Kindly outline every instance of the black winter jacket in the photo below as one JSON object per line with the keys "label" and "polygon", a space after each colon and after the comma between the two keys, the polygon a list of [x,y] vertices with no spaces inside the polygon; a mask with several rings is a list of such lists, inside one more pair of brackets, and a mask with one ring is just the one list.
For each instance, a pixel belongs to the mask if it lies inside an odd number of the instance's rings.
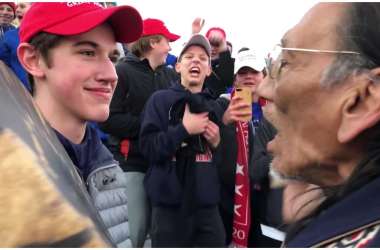
{"label": "black winter jacket", "polygon": [[[129,171],[146,172],[147,166],[147,162],[142,156],[138,147],[138,139],[141,123],[141,114],[148,99],[155,91],[168,88],[173,82],[178,80],[178,75],[174,70],[163,65],[154,70],[150,66],[148,60],[141,60],[132,53],[128,53],[126,57],[119,62],[116,67],[118,78],[118,82],[110,107],[110,115],[107,121],[100,125],[103,131],[111,135],[110,145],[110,149],[120,164],[124,171]],[[129,151],[126,158],[120,151],[120,146],[121,140],[129,140]]]}
{"label": "black winter jacket", "polygon": [[207,77],[204,84],[204,88],[208,88],[212,93],[215,99],[219,97],[222,94],[226,93],[228,88],[232,87],[233,83],[234,71],[234,60],[231,56],[230,52],[228,50],[219,54],[219,58],[212,61],[212,71],[211,75]]}

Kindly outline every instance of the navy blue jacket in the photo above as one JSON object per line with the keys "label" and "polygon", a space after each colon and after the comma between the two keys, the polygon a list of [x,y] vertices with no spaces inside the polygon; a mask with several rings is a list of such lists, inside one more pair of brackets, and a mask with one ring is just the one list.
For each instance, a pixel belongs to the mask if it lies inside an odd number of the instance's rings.
{"label": "navy blue jacket", "polygon": [[347,196],[322,213],[294,237],[290,242],[286,244],[286,247],[376,247],[380,247],[380,176],[378,178],[364,185],[363,187]]}
{"label": "navy blue jacket", "polygon": [[[145,181],[145,185],[147,193],[153,205],[180,205],[183,199],[183,187],[178,178],[176,171],[176,162],[173,158],[183,142],[189,135],[182,122],[174,125],[169,125],[170,113],[174,104],[178,103],[186,97],[187,91],[178,83],[174,83],[170,89],[157,91],[147,102],[143,116],[143,120],[140,133],[140,150],[149,163],[149,168],[146,174]],[[208,161],[204,161],[197,157],[195,169],[195,175],[196,183],[194,190],[198,205],[201,206],[216,205],[219,201],[219,182],[216,167],[211,155]],[[211,95],[208,95],[208,101],[215,103]],[[221,110],[215,110],[220,118]]]}

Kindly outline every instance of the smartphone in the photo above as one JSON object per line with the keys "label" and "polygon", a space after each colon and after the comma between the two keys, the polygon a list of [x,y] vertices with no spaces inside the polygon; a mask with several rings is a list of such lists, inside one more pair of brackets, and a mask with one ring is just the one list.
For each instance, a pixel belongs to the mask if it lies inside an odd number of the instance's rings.
{"label": "smartphone", "polygon": [[[250,111],[252,108],[252,95],[251,88],[249,87],[237,87],[235,90],[235,95],[243,99],[244,103],[248,104]],[[252,116],[251,115],[243,117],[242,121],[250,121],[252,118]]]}

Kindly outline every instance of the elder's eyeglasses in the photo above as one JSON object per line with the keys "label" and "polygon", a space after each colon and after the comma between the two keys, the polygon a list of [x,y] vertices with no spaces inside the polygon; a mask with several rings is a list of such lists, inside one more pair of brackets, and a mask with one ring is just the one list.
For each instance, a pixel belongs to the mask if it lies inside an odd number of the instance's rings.
{"label": "elder's eyeglasses", "polygon": [[269,55],[269,57],[265,59],[266,65],[266,69],[268,76],[272,79],[276,79],[280,76],[282,67],[287,63],[286,61],[282,60],[281,55],[283,50],[288,51],[302,52],[319,53],[340,54],[342,54],[360,55],[360,53],[358,52],[341,50],[343,51],[327,50],[312,49],[298,48],[285,48],[278,44]]}

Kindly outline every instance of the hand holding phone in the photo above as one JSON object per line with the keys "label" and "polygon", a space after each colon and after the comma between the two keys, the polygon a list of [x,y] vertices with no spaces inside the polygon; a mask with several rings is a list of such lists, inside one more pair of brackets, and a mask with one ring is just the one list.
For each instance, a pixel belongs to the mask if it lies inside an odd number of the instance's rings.
{"label": "hand holding phone", "polygon": [[251,88],[249,87],[237,87],[235,90],[235,95],[243,100],[244,103],[248,105],[247,111],[251,111],[250,114],[251,115],[244,116],[242,119],[242,121],[250,121],[252,118],[252,95]]}

